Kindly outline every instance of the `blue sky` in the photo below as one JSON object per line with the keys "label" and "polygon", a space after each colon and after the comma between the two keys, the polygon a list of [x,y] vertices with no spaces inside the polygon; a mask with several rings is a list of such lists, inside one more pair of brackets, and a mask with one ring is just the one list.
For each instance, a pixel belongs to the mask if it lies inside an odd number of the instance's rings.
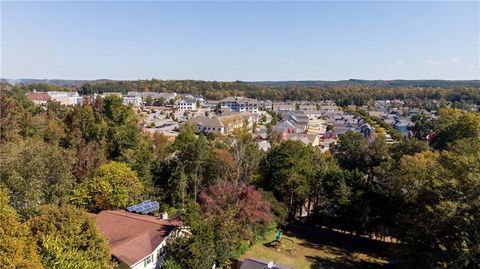
{"label": "blue sky", "polygon": [[362,79],[480,79],[480,1],[470,2],[82,2],[1,2],[1,78],[114,79],[184,79],[257,81],[262,80],[335,80],[355,78]]}

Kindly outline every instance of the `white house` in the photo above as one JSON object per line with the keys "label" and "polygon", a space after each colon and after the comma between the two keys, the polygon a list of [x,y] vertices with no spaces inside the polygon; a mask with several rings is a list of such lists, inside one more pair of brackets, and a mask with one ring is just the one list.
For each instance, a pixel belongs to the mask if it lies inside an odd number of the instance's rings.
{"label": "white house", "polygon": [[135,107],[139,107],[141,105],[142,101],[141,97],[137,96],[123,96],[123,104],[126,105],[132,104]]}
{"label": "white house", "polygon": [[246,112],[257,113],[258,111],[258,100],[245,97],[228,97],[222,100],[222,106],[228,107],[229,108],[233,111],[238,112]]}
{"label": "white house", "polygon": [[115,211],[102,211],[98,214],[92,214],[99,229],[109,241],[111,248],[112,255],[118,262],[118,269],[153,269],[160,268],[161,263],[165,255],[165,247],[169,241],[169,239],[182,233],[182,224],[180,221],[166,220],[153,216],[132,213],[122,210]]}
{"label": "white house", "polygon": [[195,98],[192,98],[186,97],[182,99],[181,100],[178,104],[178,107],[180,111],[196,111],[197,109],[197,103]]}
{"label": "white house", "polygon": [[83,103],[83,97],[78,94],[78,92],[69,92],[53,91],[49,91],[48,94],[51,98],[53,100],[59,102],[63,105],[79,105]]}

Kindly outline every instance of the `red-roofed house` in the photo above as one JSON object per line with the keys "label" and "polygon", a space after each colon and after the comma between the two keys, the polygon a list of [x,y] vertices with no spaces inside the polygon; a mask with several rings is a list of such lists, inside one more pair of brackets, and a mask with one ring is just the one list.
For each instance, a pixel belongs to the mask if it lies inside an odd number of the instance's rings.
{"label": "red-roofed house", "polygon": [[169,220],[164,220],[154,216],[142,215],[128,212],[123,210],[111,211],[106,210],[94,215],[97,226],[109,241],[112,253],[119,263],[118,269],[137,269],[144,268],[151,269],[158,268],[164,256],[165,251],[164,249],[169,238],[178,234],[181,230],[183,224],[179,221]]}
{"label": "red-roofed house", "polygon": [[52,99],[51,98],[46,92],[30,92],[32,93],[28,93],[27,96],[28,99],[36,104],[45,104]]}

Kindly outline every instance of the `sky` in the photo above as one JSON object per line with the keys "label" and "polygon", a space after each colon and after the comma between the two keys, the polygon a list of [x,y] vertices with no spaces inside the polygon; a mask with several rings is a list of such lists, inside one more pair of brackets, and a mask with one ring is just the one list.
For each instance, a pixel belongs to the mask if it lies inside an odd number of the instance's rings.
{"label": "sky", "polygon": [[480,2],[358,2],[122,2],[9,2],[1,1],[1,62],[0,77],[5,78],[82,79],[192,79],[226,81],[305,80],[383,79],[480,79]]}

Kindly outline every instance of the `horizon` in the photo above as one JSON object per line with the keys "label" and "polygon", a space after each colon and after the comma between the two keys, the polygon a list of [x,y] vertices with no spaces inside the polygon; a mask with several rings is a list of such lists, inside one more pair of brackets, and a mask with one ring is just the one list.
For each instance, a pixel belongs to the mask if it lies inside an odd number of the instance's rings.
{"label": "horizon", "polygon": [[296,80],[215,80],[193,79],[165,79],[157,78],[135,79],[110,79],[106,78],[90,79],[73,79],[65,78],[67,79],[49,78],[6,78],[0,77],[0,80],[7,80],[5,81],[14,80],[21,80],[60,81],[85,81],[89,82],[102,81],[131,81],[150,80],[173,81],[184,81],[189,80],[194,81],[217,82],[224,82],[231,83],[235,82],[254,83],[279,82],[334,82],[357,81],[367,81],[365,82],[383,81],[387,82],[394,81],[435,81],[458,82],[465,82],[480,81],[480,78],[472,79],[369,79],[353,78],[333,80],[312,79]]}
{"label": "horizon", "polygon": [[480,80],[480,23],[479,2],[305,2],[298,3],[286,2],[140,2],[2,2],[1,77],[12,79],[87,80],[149,80],[153,78],[164,80],[242,81],[249,82],[274,81],[337,81],[354,79],[363,80]]}

